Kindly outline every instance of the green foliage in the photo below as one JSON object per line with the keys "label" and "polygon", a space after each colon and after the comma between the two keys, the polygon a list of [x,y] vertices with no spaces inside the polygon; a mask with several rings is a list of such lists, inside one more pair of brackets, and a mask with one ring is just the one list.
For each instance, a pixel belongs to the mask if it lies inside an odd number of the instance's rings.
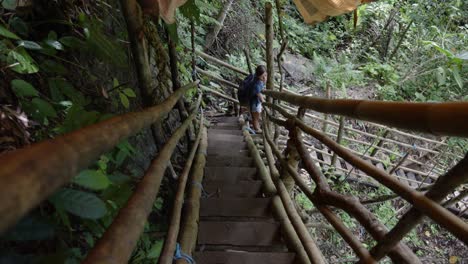
{"label": "green foliage", "polygon": [[106,206],[104,202],[98,197],[95,194],[83,191],[67,188],[63,188],[50,197],[49,199],[54,205],[58,210],[64,210],[70,213],[83,218],[88,219],[98,219],[103,217],[107,212]]}
{"label": "green foliage", "polygon": [[299,192],[295,197],[297,204],[306,210],[310,210],[314,208],[313,204],[310,200],[303,192]]}
{"label": "green foliage", "polygon": [[83,170],[85,171],[80,172],[80,174],[73,179],[73,183],[74,183],[80,186],[93,190],[101,190],[105,189],[109,186],[110,182],[106,175],[101,171],[87,170]]}

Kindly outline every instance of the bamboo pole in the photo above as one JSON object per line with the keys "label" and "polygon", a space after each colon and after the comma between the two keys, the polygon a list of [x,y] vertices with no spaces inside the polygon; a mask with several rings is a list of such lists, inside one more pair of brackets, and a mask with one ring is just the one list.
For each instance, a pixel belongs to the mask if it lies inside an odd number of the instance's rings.
{"label": "bamboo pole", "polygon": [[228,12],[231,7],[233,0],[227,0],[224,4],[218,15],[217,20],[218,23],[214,25],[214,27],[212,31],[208,33],[206,37],[204,49],[205,51],[209,50],[214,43],[216,39],[218,34],[221,30],[223,26],[225,18],[226,18]]}
{"label": "bamboo pole", "polygon": [[[323,125],[322,130],[325,134],[327,132],[327,128],[328,122],[325,121],[328,121],[329,116],[328,114],[324,114],[324,118],[325,122],[323,122]],[[327,99],[331,99],[331,88],[328,82],[326,84],[326,97]]]}
{"label": "bamboo pole", "polygon": [[[356,239],[350,231],[346,232],[342,229],[344,225],[338,217],[334,217],[330,223],[335,226],[336,224],[337,229],[336,229],[339,233],[349,244],[355,253],[362,258],[369,260],[369,263],[373,263],[369,252],[362,245],[357,238]],[[302,180],[298,174],[294,169],[289,167],[286,162],[281,155],[280,151],[278,150],[274,144],[274,142],[267,138],[266,139],[267,141],[277,159],[281,164],[287,168],[296,181],[296,183],[306,196],[313,202],[315,206],[321,206],[317,202],[317,200],[313,198],[313,194],[311,189]]]}
{"label": "bamboo pole", "polygon": [[248,48],[244,48],[243,51],[246,58],[246,61],[248,69],[250,74],[253,74],[253,71],[251,62],[250,53]]}
{"label": "bamboo pole", "polygon": [[[399,241],[419,223],[423,218],[425,212],[417,209],[417,206],[412,203],[413,207],[407,212],[385,237],[385,239],[381,241],[371,250],[371,254],[378,260],[384,257],[386,253],[394,247],[395,243]],[[438,181],[433,186],[423,197],[429,199],[438,205],[448,194],[462,184],[464,184],[468,178],[468,154],[466,154],[464,158],[455,166],[446,173],[443,177],[439,177]],[[454,217],[459,220],[465,225],[464,230],[453,230],[452,226],[442,225],[466,244],[468,244],[468,229],[467,224],[450,213]]]}
{"label": "bamboo pole", "polygon": [[[387,232],[387,228],[364,206],[359,201],[356,197],[340,194],[331,190],[325,177],[321,173],[311,160],[310,156],[307,152],[305,147],[301,140],[300,136],[294,133],[295,127],[291,127],[292,135],[295,139],[296,146],[304,164],[305,168],[309,173],[316,184],[319,190],[315,192],[309,198],[318,203],[329,205],[340,208],[355,218],[369,233],[376,241],[382,241],[383,237]],[[390,251],[389,256],[394,262],[401,263],[421,263],[415,254],[404,244],[400,242],[395,248]],[[371,258],[361,258],[361,263],[367,263],[375,260]],[[310,195],[311,192],[306,192],[306,195]],[[299,176],[297,180],[302,181]]]}
{"label": "bamboo pole", "polygon": [[[265,26],[266,48],[266,59],[267,75],[266,90],[273,90],[274,86],[274,61],[273,44],[274,36],[273,21],[272,4],[269,2],[265,2]],[[269,98],[267,101],[272,102],[272,98]]]}
{"label": "bamboo pole", "polygon": [[232,82],[226,80],[222,78],[218,77],[213,74],[198,67],[196,67],[197,72],[198,72],[205,76],[222,84],[231,87],[229,88],[234,88],[236,91],[238,88],[240,86]]}
{"label": "bamboo pole", "polygon": [[[343,130],[345,121],[344,117],[340,117],[340,123],[337,136],[336,142],[337,144],[341,144],[342,139],[343,135]],[[334,167],[337,159],[337,156],[334,152],[331,161],[331,166]]]}
{"label": "bamboo pole", "polygon": [[237,67],[231,65],[225,62],[211,56],[203,52],[196,50],[195,53],[204,59],[215,63],[232,70],[236,72],[244,75],[248,75],[249,73]]}
{"label": "bamboo pole", "polygon": [[225,99],[234,103],[239,103],[239,101],[226,95],[222,93],[209,88],[203,85],[199,85],[200,88],[205,91],[222,98]]}
{"label": "bamboo pole", "polygon": [[307,96],[298,96],[291,93],[266,90],[263,93],[276,99],[283,100],[289,103],[324,113],[341,115],[353,118],[372,122],[399,128],[441,135],[464,137],[468,137],[468,102],[430,103],[419,103],[397,102],[339,99],[333,100]]}
{"label": "bamboo pole", "polygon": [[384,140],[388,135],[390,131],[389,130],[385,130],[381,137],[382,137],[374,147],[370,154],[371,157],[375,156],[377,153],[379,149],[381,149],[382,146],[384,142]]}
{"label": "bamboo pole", "polygon": [[170,223],[165,240],[163,249],[159,258],[158,264],[171,264],[173,261],[174,252],[176,248],[177,238],[180,228],[181,213],[183,205],[184,199],[184,194],[188,176],[190,172],[197,149],[201,139],[202,131],[203,123],[204,125],[203,112],[199,122],[199,130],[194,144],[190,152],[183,170],[179,177],[178,181],[178,185],[171,217]]}
{"label": "bamboo pole", "polygon": [[400,160],[389,172],[390,175],[394,173],[403,163],[408,157],[410,153],[408,151]]}
{"label": "bamboo pole", "polygon": [[[84,262],[85,264],[110,262],[117,263],[124,263],[129,260],[147,221],[148,216],[152,210],[153,204],[158,194],[164,173],[175,148],[180,139],[185,133],[187,129],[196,115],[197,111],[194,111],[173,134],[160,151],[158,155],[153,161],[142,179],[138,184],[134,192],[124,207],[119,212],[113,221],[111,225],[90,252]],[[197,105],[198,107],[201,101],[201,96],[200,96]]]}
{"label": "bamboo pole", "polygon": [[[183,252],[190,255],[194,252],[197,238],[198,226],[199,219],[200,199],[202,191],[200,187],[195,183],[202,183],[206,161],[208,139],[207,138],[207,128],[202,123],[202,132],[200,144],[191,171],[191,183],[188,192],[187,200],[184,204],[184,216],[179,234],[178,240],[180,244],[182,253]],[[176,264],[186,264],[185,260],[177,260]]]}
{"label": "bamboo pole", "polygon": [[269,131],[267,126],[264,126],[264,131],[266,131],[263,136],[264,145],[268,163],[270,170],[270,174],[276,188],[278,194],[289,218],[307,254],[312,263],[326,263],[323,255],[308,231],[296,209],[287,189],[280,177],[279,173],[275,166],[273,159],[273,155],[271,151],[271,148],[268,143],[268,139],[266,137]]}
{"label": "bamboo pole", "polygon": [[275,195],[277,191],[275,186],[271,178],[268,173],[267,169],[255,144],[250,134],[247,129],[247,125],[244,124],[243,129],[243,133],[249,152],[254,160],[257,166],[258,171],[258,175],[264,184],[263,189],[264,194],[268,197]]}
{"label": "bamboo pole", "polygon": [[[316,138],[336,153],[345,160],[370,176],[393,191],[412,204],[419,210],[444,227],[465,243],[468,243],[468,224],[465,223],[439,204],[407,186],[402,184],[393,177],[384,171],[377,168],[342,147],[322,133],[306,125],[303,122],[276,105],[266,104],[275,109],[288,118],[294,120],[295,124],[304,132]],[[468,173],[464,176],[468,177]],[[440,181],[443,177],[439,177]]]}
{"label": "bamboo pole", "polygon": [[31,145],[26,148],[17,150],[3,154],[0,158],[0,196],[1,202],[0,207],[0,234],[4,231],[51,194],[68,182],[82,170],[86,168],[101,155],[109,151],[122,140],[137,133],[142,129],[158,121],[167,114],[186,91],[198,83],[194,82],[180,89],[159,105],[139,111],[117,116],[58,137]]}

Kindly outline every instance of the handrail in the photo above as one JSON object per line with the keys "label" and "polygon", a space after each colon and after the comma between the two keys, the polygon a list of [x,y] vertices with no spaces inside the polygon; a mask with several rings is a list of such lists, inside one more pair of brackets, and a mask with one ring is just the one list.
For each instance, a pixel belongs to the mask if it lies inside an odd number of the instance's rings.
{"label": "handrail", "polygon": [[193,112],[173,134],[159,152],[157,157],[153,161],[142,179],[138,184],[134,192],[124,207],[119,212],[109,227],[85,259],[84,263],[103,263],[107,262],[114,263],[125,263],[129,260],[147,221],[147,219],[152,210],[153,205],[159,191],[163,176],[173,152],[182,136],[184,136],[186,131],[198,112],[202,96],[200,94]]}
{"label": "handrail", "polygon": [[202,111],[200,119],[200,124],[196,139],[189,154],[185,165],[183,170],[180,175],[178,180],[178,184],[169,227],[167,233],[164,243],[164,246],[158,261],[159,264],[170,264],[173,262],[173,258],[174,252],[176,248],[177,238],[180,228],[180,223],[184,198],[184,194],[188,176],[192,167],[193,161],[201,139],[203,126],[204,122],[203,113]]}
{"label": "handrail", "polygon": [[185,86],[176,91],[159,105],[145,109],[141,111],[124,114],[46,141],[40,142],[25,148],[4,154],[0,158],[0,198],[1,202],[0,207],[0,234],[4,231],[51,194],[78,174],[80,170],[84,169],[102,154],[110,150],[119,142],[158,121],[168,113],[187,90],[197,85],[198,80]]}
{"label": "handrail", "polygon": [[[377,168],[358,157],[335,142],[322,133],[308,126],[294,116],[288,113],[283,109],[276,105],[265,103],[265,105],[276,110],[286,117],[294,122],[294,126],[296,126],[306,133],[316,138],[336,153],[342,158],[390,189],[412,204],[427,215],[432,219],[446,228],[454,235],[464,242],[468,244],[468,224],[465,223],[442,206],[420,193],[401,183],[384,171]],[[461,185],[463,182],[456,181]],[[468,178],[467,174],[465,178]]]}
{"label": "handrail", "polygon": [[372,122],[399,128],[441,135],[445,135],[463,137],[468,137],[468,102],[430,103],[419,103],[397,102],[377,101],[342,99],[325,99],[316,97],[304,96],[300,96],[287,92],[270,91],[264,90],[263,92],[267,95],[307,109],[311,109],[322,113],[335,114]]}
{"label": "handrail", "polygon": [[[320,194],[312,191],[293,168],[285,161],[273,142],[267,136],[267,140],[274,154],[282,167],[286,168],[295,181],[298,186],[305,195],[317,206],[317,200],[314,196],[315,193]],[[356,243],[357,239],[350,236],[350,233],[344,232],[340,226],[344,224],[337,218],[334,220],[340,222],[331,222],[332,224],[336,224],[337,230],[349,244],[355,253],[359,256],[370,261],[372,258],[369,259],[369,253],[360,243]],[[360,218],[359,221],[370,233],[374,237],[382,236],[385,229],[384,225],[379,225],[379,221],[374,218]],[[414,260],[414,257],[411,257],[412,253],[409,249],[400,246],[398,250],[392,251],[392,256],[396,259],[401,259],[407,257]],[[336,206],[346,211],[351,214],[356,213],[356,211],[349,211],[353,208],[349,204],[339,206],[336,203],[332,206]],[[328,185],[325,180],[323,176],[315,176],[314,180],[318,186],[321,182],[326,188]],[[355,199],[344,198],[355,205],[356,201]],[[367,209],[361,207],[360,210],[366,212]],[[363,213],[371,217],[370,213],[367,214]],[[318,171],[316,175],[321,175]],[[331,194],[330,190],[326,193]],[[320,190],[323,191],[328,191],[326,190]]]}
{"label": "handrail", "polygon": [[[207,130],[205,126],[202,126],[201,137],[200,143],[196,155],[193,167],[191,170],[190,180],[190,184],[187,191],[187,196],[184,205],[184,216],[178,238],[182,252],[186,254],[190,254],[194,251],[197,237],[200,203],[200,199],[202,192],[202,190],[199,185],[203,180],[206,161],[207,149],[208,142],[207,135]],[[185,260],[177,260],[176,264],[186,264]]]}
{"label": "handrail", "polygon": [[203,85],[199,85],[199,86],[202,90],[212,94],[214,95],[222,98],[235,103],[239,103],[239,101],[235,99],[225,95],[222,93],[209,88]]}

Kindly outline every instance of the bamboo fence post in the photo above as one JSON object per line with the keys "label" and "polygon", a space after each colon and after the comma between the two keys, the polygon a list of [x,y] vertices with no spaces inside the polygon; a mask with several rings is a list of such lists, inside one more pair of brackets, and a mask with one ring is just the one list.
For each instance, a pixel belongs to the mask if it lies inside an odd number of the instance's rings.
{"label": "bamboo fence post", "polygon": [[[154,84],[152,80],[152,71],[149,64],[148,46],[145,38],[140,36],[142,28],[144,27],[142,12],[136,0],[120,0],[121,7],[123,12],[127,27],[128,37],[130,41],[130,44],[138,79],[139,86],[142,96],[142,102],[145,107],[149,107],[153,106],[154,100]],[[164,131],[160,122],[157,122],[151,126],[151,131],[157,147],[159,150],[164,145],[165,141]],[[169,161],[169,168],[172,173],[174,170],[171,161]]]}
{"label": "bamboo fence post", "polygon": [[[202,191],[198,184],[201,184],[204,174],[204,170],[206,162],[207,148],[208,141],[207,136],[207,130],[203,123],[201,126],[201,139],[194,163],[191,170],[191,183],[188,190],[187,200],[184,204],[184,216],[179,234],[178,240],[180,244],[183,253],[191,255],[195,249],[197,237],[200,205],[200,199]],[[176,264],[186,264],[186,260],[177,260]]]}
{"label": "bamboo fence post", "polygon": [[383,144],[385,139],[388,135],[390,131],[389,130],[385,130],[381,137],[376,145],[376,147],[374,147],[370,154],[371,157],[375,156],[379,149],[380,148],[381,148]]}
{"label": "bamboo fence post", "polygon": [[[328,121],[329,116],[328,114],[324,114],[324,118],[325,122],[323,124],[322,130],[325,134],[327,132],[327,128],[328,122],[325,121]],[[331,90],[329,82],[327,82],[326,85],[326,98],[329,99],[331,98]]]}
{"label": "bamboo fence post", "polygon": [[[344,116],[340,117],[338,133],[337,134],[337,138],[336,140],[337,144],[341,144],[342,139],[343,135],[345,120]],[[335,167],[335,162],[336,164],[337,156],[334,152],[331,161],[331,167]]]}
{"label": "bamboo fence post", "polygon": [[193,18],[190,20],[191,34],[191,53],[192,73],[192,79],[194,82],[197,78],[196,73],[196,57],[195,38],[195,22]]}
{"label": "bamboo fence post", "polygon": [[[180,80],[178,72],[178,56],[176,48],[176,44],[171,37],[167,29],[166,28],[166,33],[168,40],[169,59],[172,82],[174,91],[180,88],[181,86]],[[182,98],[178,102],[179,114],[181,120],[188,118],[188,113],[184,103],[184,99]],[[191,124],[187,131],[187,138],[191,141],[195,140],[195,136],[193,124]]]}
{"label": "bamboo fence post", "polygon": [[170,223],[164,243],[164,246],[158,262],[160,264],[171,264],[173,261],[174,252],[176,248],[177,238],[180,229],[181,215],[184,199],[184,194],[188,176],[193,163],[194,158],[200,142],[202,133],[202,129],[204,121],[202,111],[199,123],[199,130],[197,136],[190,152],[183,170],[179,176],[177,189],[171,216]]}
{"label": "bamboo fence post", "polygon": [[253,74],[253,71],[251,61],[250,55],[249,48],[244,48],[243,51],[246,58],[246,61],[248,69],[250,74]]}
{"label": "bamboo fence post", "polygon": [[[274,86],[274,59],[273,46],[274,34],[273,23],[272,4],[269,2],[265,2],[265,25],[266,47],[266,57],[267,77],[266,90],[273,90]],[[272,98],[268,98],[268,102],[272,102]]]}
{"label": "bamboo fence post", "polygon": [[403,163],[409,156],[410,154],[410,152],[407,152],[400,160],[389,172],[390,175],[394,173]]}

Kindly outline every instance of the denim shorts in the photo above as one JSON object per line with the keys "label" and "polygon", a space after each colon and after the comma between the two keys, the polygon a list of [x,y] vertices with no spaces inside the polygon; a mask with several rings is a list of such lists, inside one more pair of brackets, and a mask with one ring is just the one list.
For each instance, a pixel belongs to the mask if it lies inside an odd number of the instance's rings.
{"label": "denim shorts", "polygon": [[262,104],[260,103],[256,104],[257,105],[253,104],[251,106],[251,112],[256,112],[261,113],[262,111]]}

